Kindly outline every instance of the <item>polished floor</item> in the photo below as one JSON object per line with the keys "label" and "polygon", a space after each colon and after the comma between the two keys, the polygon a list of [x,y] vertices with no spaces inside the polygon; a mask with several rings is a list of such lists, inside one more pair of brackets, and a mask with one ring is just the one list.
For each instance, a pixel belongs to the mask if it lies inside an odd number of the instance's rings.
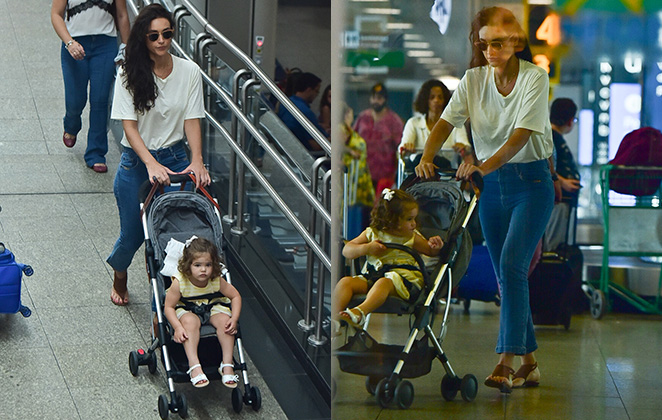
{"label": "polished floor", "polygon": [[[536,331],[539,348],[537,355],[542,377],[538,388],[515,389],[509,396],[482,385],[483,379],[492,372],[497,360],[494,350],[498,325],[498,308],[493,304],[472,301],[470,313],[465,315],[461,306],[453,304],[447,335],[442,345],[455,372],[461,377],[468,373],[475,374],[479,383],[478,393],[474,402],[464,402],[459,394],[451,403],[442,399],[440,391],[440,382],[445,372],[440,362],[434,359],[432,371],[428,375],[410,380],[414,386],[414,401],[407,411],[393,406],[381,408],[365,388],[365,377],[341,372],[334,360],[334,372],[337,383],[337,390],[332,411],[334,419],[404,419],[559,420],[649,420],[661,418],[662,402],[659,391],[662,386],[662,317],[638,314],[608,313],[602,320],[595,320],[588,313],[573,316],[569,330],[558,327],[537,327]],[[369,330],[378,341],[386,343],[403,343],[408,332],[407,319],[391,315],[374,315]]]}
{"label": "polished floor", "polygon": [[[23,277],[22,302],[33,310],[30,317],[0,313],[0,420],[73,419],[158,419],[157,398],[167,392],[164,370],[161,364],[154,376],[143,367],[136,378],[131,375],[128,365],[129,351],[148,346],[150,340],[151,296],[141,249],[129,270],[130,305],[115,307],[108,298],[113,274],[105,262],[120,229],[113,192],[113,181],[120,154],[117,142],[109,138],[108,173],[98,174],[86,167],[83,158],[87,128],[87,108],[84,112],[82,131],[74,148],[68,149],[62,144],[63,86],[60,64],[60,42],[50,25],[50,0],[0,0],[0,120],[0,239],[15,255],[19,262],[32,265],[35,275]],[[250,382],[260,388],[263,407],[257,412],[246,406],[240,415],[232,410],[231,391],[216,380],[200,391],[187,383],[175,384],[176,389],[188,397],[189,419],[212,419],[227,418],[262,419],[311,418],[304,415],[286,415],[286,405],[291,413],[302,413],[308,402],[290,400],[297,385],[295,374],[283,375],[282,370],[298,363],[291,354],[275,347],[265,334],[248,340],[255,344],[245,345]],[[257,353],[268,356],[273,352],[268,368],[259,372],[255,365]],[[266,316],[258,312],[250,313],[251,299],[246,299],[243,320]],[[272,392],[265,378],[275,378],[279,388]],[[243,330],[244,336],[264,332]],[[290,398],[281,405],[278,398]]]}

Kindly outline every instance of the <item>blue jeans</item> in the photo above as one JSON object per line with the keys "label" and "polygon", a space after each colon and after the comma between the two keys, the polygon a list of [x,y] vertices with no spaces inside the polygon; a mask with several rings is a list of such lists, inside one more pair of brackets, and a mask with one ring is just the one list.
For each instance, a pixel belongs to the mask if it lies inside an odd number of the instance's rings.
{"label": "blue jeans", "polygon": [[535,162],[506,164],[496,171],[485,176],[484,181],[485,187],[480,199],[479,214],[485,239],[498,281],[501,293],[500,327],[496,349],[496,353],[511,353],[522,355],[533,352],[537,347],[529,302],[528,269],[536,247],[543,234],[554,204],[554,189],[547,160],[540,160]]}
{"label": "blue jeans", "polygon": [[[113,269],[121,272],[127,270],[135,253],[140,247],[144,240],[144,234],[140,212],[140,201],[138,196],[140,187],[148,178],[147,170],[143,162],[131,148],[124,147],[119,166],[114,181],[114,193],[119,211],[120,225],[120,235],[110,255],[106,260]],[[183,141],[173,146],[150,152],[158,162],[175,172],[180,172],[188,167],[189,162]]]}
{"label": "blue jeans", "polygon": [[118,51],[117,38],[104,35],[89,35],[76,37],[76,41],[82,45],[85,51],[85,57],[82,61],[73,59],[63,43],[61,50],[61,61],[65,91],[65,104],[64,131],[72,135],[77,135],[82,127],[81,115],[87,101],[88,83],[90,94],[89,128],[87,138],[87,145],[84,157],[86,164],[91,167],[96,163],[105,163],[105,156],[108,150],[107,130],[108,108],[110,90],[114,78],[115,68],[114,59]]}

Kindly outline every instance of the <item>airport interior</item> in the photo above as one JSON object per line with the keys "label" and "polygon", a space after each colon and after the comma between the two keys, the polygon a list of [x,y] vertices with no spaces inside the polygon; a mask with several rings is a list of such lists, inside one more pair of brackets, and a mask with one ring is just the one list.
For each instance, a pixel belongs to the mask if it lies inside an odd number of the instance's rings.
{"label": "airport interior", "polygon": [[[64,147],[62,133],[65,99],[61,55],[69,53],[52,26],[50,0],[0,0],[0,179],[0,419],[320,419],[537,419],[644,420],[659,418],[662,359],[656,349],[662,338],[662,224],[659,149],[641,155],[630,170],[613,163],[627,134],[644,127],[662,130],[662,1],[643,0],[125,0],[130,22],[150,3],[162,4],[176,22],[170,53],[198,65],[202,81],[205,117],[201,119],[203,159],[210,176],[211,217],[220,230],[218,244],[233,284],[242,297],[241,327],[234,353],[238,387],[227,389],[201,356],[210,385],[196,390],[172,358],[184,351],[155,324],[163,310],[154,302],[163,296],[163,276],[153,273],[150,213],[143,221],[146,239],[127,270],[130,303],[118,307],[108,298],[114,270],[106,261],[121,229],[113,186],[124,148],[122,122],[108,119],[107,173],[97,173],[84,164],[89,104],[85,107],[76,145]],[[553,322],[534,316],[540,383],[503,393],[482,384],[499,360],[495,350],[501,309],[496,280],[478,222],[479,193],[458,190],[467,223],[457,229],[465,244],[454,276],[456,257],[452,252],[426,276],[426,295],[406,307],[393,298],[360,329],[333,325],[332,293],[339,278],[360,273],[362,260],[342,257],[341,249],[367,226],[356,226],[356,181],[343,134],[371,104],[376,84],[387,92],[386,105],[402,123],[417,115],[413,104],[423,83],[434,78],[454,93],[468,68],[473,50],[469,38],[472,19],[483,7],[509,8],[520,23],[531,49],[531,61],[547,71],[550,101],[568,97],[578,106],[571,130],[563,135],[582,184],[569,212],[562,246],[542,252],[531,273],[546,286],[530,290],[543,302],[537,313],[552,314]],[[320,80],[318,91],[306,101],[315,115],[320,115],[326,90],[334,83],[331,119],[323,131],[295,103],[291,80],[310,72]],[[398,188],[412,169],[408,154],[397,152],[397,176],[386,187]],[[18,283],[9,285],[2,257],[10,252],[19,264]],[[463,295],[462,287],[478,278],[496,290],[479,296]],[[315,146],[312,150],[281,117],[285,110]],[[445,155],[454,170],[463,159],[451,149]],[[343,121],[345,105],[353,110],[353,121]],[[557,267],[547,273],[542,266],[551,260]],[[112,0],[86,1],[90,8]]]}

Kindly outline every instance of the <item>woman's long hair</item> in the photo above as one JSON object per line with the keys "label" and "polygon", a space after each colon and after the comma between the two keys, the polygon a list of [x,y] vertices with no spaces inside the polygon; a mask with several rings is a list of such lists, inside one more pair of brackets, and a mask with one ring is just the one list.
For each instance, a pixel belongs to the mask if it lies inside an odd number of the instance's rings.
{"label": "woman's long hair", "polygon": [[147,35],[152,21],[158,18],[166,18],[170,23],[170,27],[174,29],[174,21],[170,13],[161,5],[156,3],[144,7],[136,18],[132,28],[127,42],[123,67],[125,74],[124,85],[132,95],[134,108],[139,114],[143,114],[153,107],[158,93],[153,74],[153,61],[150,57],[147,45]]}
{"label": "woman's long hair", "polygon": [[532,54],[527,39],[526,35],[513,13],[509,10],[501,7],[487,7],[480,10],[472,21],[469,39],[472,50],[472,55],[469,68],[483,66],[488,64],[483,52],[473,43],[480,41],[479,32],[482,27],[490,25],[499,25],[510,29],[513,36],[517,38],[517,43],[515,47],[515,56],[526,61],[532,62]]}
{"label": "woman's long hair", "polygon": [[416,98],[414,102],[414,110],[426,116],[429,110],[429,99],[432,88],[437,87],[441,88],[444,100],[444,109],[450,100],[451,94],[449,90],[444,83],[437,79],[431,79],[423,83],[417,94]]}

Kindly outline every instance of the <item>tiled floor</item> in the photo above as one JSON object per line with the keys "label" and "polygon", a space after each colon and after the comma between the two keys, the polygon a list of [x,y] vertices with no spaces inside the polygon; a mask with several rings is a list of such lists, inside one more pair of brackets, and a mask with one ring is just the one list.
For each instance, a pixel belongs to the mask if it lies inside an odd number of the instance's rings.
{"label": "tiled floor", "polygon": [[[109,173],[98,174],[87,168],[82,158],[87,127],[85,110],[83,127],[75,147],[69,150],[62,144],[63,88],[59,57],[60,43],[50,24],[50,0],[0,0],[0,121],[0,239],[16,256],[18,261],[34,266],[34,276],[23,278],[22,301],[32,309],[32,317],[24,318],[19,314],[0,314],[0,419],[139,419],[158,418],[157,398],[167,391],[163,367],[159,365],[157,375],[151,375],[142,367],[137,378],[131,375],[128,366],[128,352],[147,345],[150,339],[150,293],[141,250],[129,270],[130,305],[120,309],[109,301],[111,273],[105,261],[120,229],[112,186],[120,150],[111,137],[108,158]],[[252,383],[261,389],[263,406],[258,413],[246,407],[239,416],[232,409],[230,391],[217,380],[200,391],[187,384],[176,384],[176,389],[187,396],[190,419],[238,418],[247,419],[285,419],[285,414],[249,358],[249,373]],[[257,349],[246,348],[249,357]]]}
{"label": "tiled floor", "polygon": [[[451,403],[442,399],[440,392],[440,382],[445,372],[439,361],[433,360],[433,369],[428,375],[411,380],[415,394],[412,406],[407,410],[390,407],[383,410],[365,388],[364,377],[338,371],[334,360],[338,392],[334,400],[333,411],[334,419],[463,419],[503,419],[644,420],[661,418],[662,401],[659,397],[659,389],[662,385],[662,358],[658,349],[662,343],[662,317],[636,314],[609,313],[601,320],[594,320],[589,314],[575,315],[567,332],[561,327],[538,327],[536,332],[539,348],[537,355],[542,377],[539,388],[516,389],[508,396],[482,384],[485,377],[490,374],[497,361],[494,349],[498,327],[498,308],[493,304],[472,301],[470,314],[466,315],[459,305],[452,306],[449,329],[442,345],[455,372],[461,377],[469,373],[475,374],[479,382],[478,394],[474,402],[464,402],[459,394]],[[375,315],[371,321],[371,332],[380,342],[402,344],[408,332],[407,319],[389,315]]]}

